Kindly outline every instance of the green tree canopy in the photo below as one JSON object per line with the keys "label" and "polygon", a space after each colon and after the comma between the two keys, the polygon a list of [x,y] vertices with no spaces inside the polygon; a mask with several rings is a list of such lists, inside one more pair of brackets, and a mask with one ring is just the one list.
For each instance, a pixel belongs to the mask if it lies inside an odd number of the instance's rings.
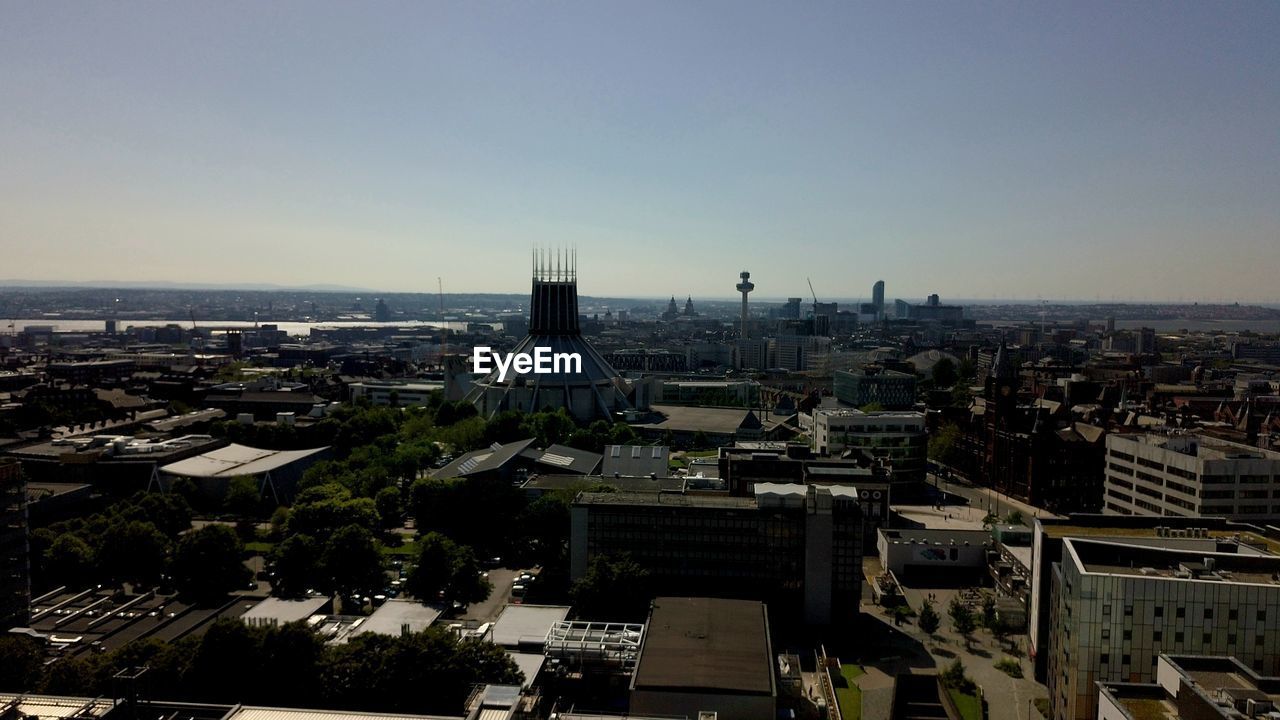
{"label": "green tree canopy", "polygon": [[214,524],[188,533],[179,540],[173,558],[171,570],[176,588],[183,594],[202,602],[213,602],[225,597],[227,593],[243,587],[252,574],[242,561],[243,545],[233,529],[225,525]]}

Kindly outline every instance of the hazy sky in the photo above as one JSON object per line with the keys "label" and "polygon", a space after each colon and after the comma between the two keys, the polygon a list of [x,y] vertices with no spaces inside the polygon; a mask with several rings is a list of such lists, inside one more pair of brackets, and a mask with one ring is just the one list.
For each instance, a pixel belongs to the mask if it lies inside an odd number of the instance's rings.
{"label": "hazy sky", "polygon": [[526,292],[531,246],[577,245],[584,294],[731,296],[740,269],[751,270],[760,296],[806,295],[809,276],[822,297],[866,297],[877,278],[893,298],[965,297],[1278,300],[1280,285],[1280,2],[744,2],[283,2],[10,2],[0,4],[0,278],[338,284],[404,291],[433,291],[441,275],[447,291]]}

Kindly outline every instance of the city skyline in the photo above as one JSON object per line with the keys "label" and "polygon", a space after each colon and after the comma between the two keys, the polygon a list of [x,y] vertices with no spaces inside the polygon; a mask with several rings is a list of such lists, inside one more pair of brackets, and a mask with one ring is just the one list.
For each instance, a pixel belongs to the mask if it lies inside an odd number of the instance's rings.
{"label": "city skyline", "polygon": [[526,283],[529,247],[577,246],[584,295],[731,299],[737,271],[751,269],[761,297],[805,296],[809,277],[821,298],[869,298],[873,281],[886,280],[887,298],[1016,299],[1278,302],[1270,274],[1280,261],[1280,95],[1271,91],[1280,66],[1280,6],[1258,2],[1227,5],[915,6],[809,6],[802,9],[762,4],[514,6],[305,4],[177,6],[39,4],[12,8],[0,33],[0,153],[0,233],[9,277],[30,281],[103,281],[356,286],[387,292],[432,292],[439,275],[450,292],[521,292]]}

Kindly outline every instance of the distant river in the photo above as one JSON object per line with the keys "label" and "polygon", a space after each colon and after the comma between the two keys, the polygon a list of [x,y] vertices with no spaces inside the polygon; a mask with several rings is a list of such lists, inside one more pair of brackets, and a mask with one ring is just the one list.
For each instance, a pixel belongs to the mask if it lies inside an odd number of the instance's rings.
{"label": "distant river", "polygon": [[[291,336],[309,335],[313,328],[393,327],[435,329],[445,326],[454,331],[465,331],[468,322],[462,321],[439,322],[435,321],[409,321],[384,323],[357,320],[353,321],[309,322],[260,322],[259,325],[272,324]],[[55,318],[9,320],[0,318],[0,332],[7,332],[12,321],[15,331],[21,331],[28,326],[52,326],[56,332],[81,333],[105,332],[105,320],[70,320]],[[121,332],[129,327],[161,327],[174,324],[187,328],[191,327],[191,319],[120,319],[117,327]],[[211,321],[197,323],[197,327],[206,330],[251,329],[255,324],[250,321]],[[486,322],[498,329],[503,325],[499,322]]]}
{"label": "distant river", "polygon": [[[1116,319],[1116,329],[1133,329],[1145,327],[1151,328],[1159,332],[1175,332],[1182,329],[1197,331],[1230,333],[1248,330],[1263,333],[1280,333],[1280,320],[1212,320],[1176,318],[1170,319],[1126,320]],[[1039,325],[1039,319],[1028,319],[1023,321],[1009,320],[978,320],[979,323],[999,325]],[[1106,321],[1100,318],[1091,318],[1093,324],[1101,324]]]}

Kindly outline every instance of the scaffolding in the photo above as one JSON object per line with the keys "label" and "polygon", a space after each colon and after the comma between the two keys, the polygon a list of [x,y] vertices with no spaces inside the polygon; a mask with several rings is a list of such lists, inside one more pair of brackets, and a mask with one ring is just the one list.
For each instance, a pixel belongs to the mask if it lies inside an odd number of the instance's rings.
{"label": "scaffolding", "polygon": [[544,653],[548,659],[548,668],[560,675],[604,672],[628,675],[633,672],[638,661],[645,628],[643,624],[605,622],[561,621],[552,625],[546,637]]}

